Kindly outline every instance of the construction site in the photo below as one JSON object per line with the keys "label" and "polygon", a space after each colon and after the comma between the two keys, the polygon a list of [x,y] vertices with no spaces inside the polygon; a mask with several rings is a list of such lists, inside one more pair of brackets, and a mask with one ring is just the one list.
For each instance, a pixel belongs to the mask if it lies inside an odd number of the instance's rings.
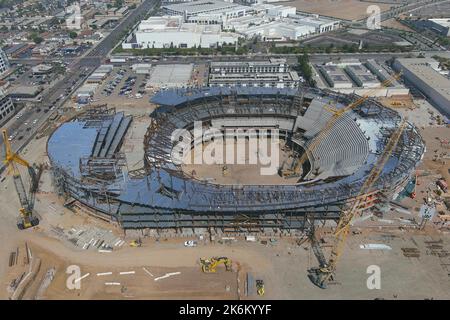
{"label": "construction site", "polygon": [[[424,125],[408,118],[409,111],[363,96],[339,94],[312,88],[290,89],[260,88],[203,88],[199,89],[169,89],[156,93],[146,107],[133,108],[116,105],[91,105],[80,110],[68,107],[50,121],[20,154],[11,149],[5,151],[7,169],[2,175],[1,205],[5,213],[5,223],[0,226],[4,248],[0,262],[0,274],[4,287],[0,299],[400,299],[449,299],[450,277],[448,192],[446,183],[449,179],[448,145],[449,128],[442,124]],[[192,151],[200,147],[227,158],[234,153],[233,162],[196,163]],[[381,266],[381,290],[371,290],[367,288],[368,266]],[[251,158],[261,159],[262,146],[271,146],[270,161],[250,163]],[[275,169],[263,174],[273,163]],[[5,147],[10,145],[4,132]],[[180,155],[184,162],[175,161]]]}

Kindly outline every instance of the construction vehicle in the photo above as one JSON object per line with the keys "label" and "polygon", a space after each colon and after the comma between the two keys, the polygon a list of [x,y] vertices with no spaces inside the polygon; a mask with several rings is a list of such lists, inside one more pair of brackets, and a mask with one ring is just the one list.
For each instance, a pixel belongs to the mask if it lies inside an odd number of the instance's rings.
{"label": "construction vehicle", "polygon": [[130,243],[130,246],[133,247],[140,247],[142,246],[142,242],[140,238],[136,240],[132,240]]}
{"label": "construction vehicle", "polygon": [[228,168],[225,164],[222,168],[222,174],[224,177],[228,175]]}
{"label": "construction vehicle", "polygon": [[[2,131],[4,143],[5,158],[4,162],[7,166],[7,173],[12,174],[15,187],[19,200],[21,206],[19,210],[20,215],[18,220],[17,225],[20,230],[27,229],[35,226],[39,224],[39,219],[35,216],[33,216],[34,194],[38,186],[37,176],[33,167],[16,153],[13,152],[8,138],[7,131]],[[27,168],[31,181],[28,196],[20,172],[16,165],[20,165]]]}
{"label": "construction vehicle", "polygon": [[364,205],[366,199],[366,195],[378,179],[386,163],[395,149],[407,124],[406,120],[402,120],[401,124],[391,136],[386,145],[385,149],[365,181],[357,197],[356,197],[348,210],[343,210],[334,233],[334,243],[331,252],[331,257],[327,263],[324,257],[320,247],[312,234],[313,239],[312,244],[313,250],[319,261],[319,268],[312,268],[308,270],[308,277],[314,284],[323,289],[327,288],[329,281],[333,280],[338,260],[341,255],[348,235],[350,230],[350,223]]}
{"label": "construction vehicle", "polygon": [[288,168],[283,168],[279,170],[279,175],[284,178],[288,178],[299,177],[301,176],[301,172],[302,164],[298,157],[294,157],[293,161],[290,167]]}
{"label": "construction vehicle", "polygon": [[265,292],[265,290],[264,281],[262,280],[256,280],[257,295],[258,294],[260,296],[264,296]]}
{"label": "construction vehicle", "polygon": [[[372,94],[377,92],[380,88],[374,88],[358,99],[354,102],[340,109],[333,108],[331,105],[323,107],[327,110],[332,113],[332,117],[327,121],[324,127],[317,136],[307,147],[300,158],[294,160],[293,167],[286,169],[282,168],[279,172],[282,177],[287,178],[292,178],[299,177],[301,168],[308,158],[308,154],[310,154],[328,135],[339,119],[347,112],[354,109],[366,101]],[[381,86],[386,87],[396,80],[397,80],[401,77],[402,73],[401,72],[388,79],[381,83]]]}
{"label": "construction vehicle", "polygon": [[200,263],[202,266],[202,271],[205,273],[215,273],[216,271],[217,266],[222,263],[225,265],[226,271],[231,271],[232,262],[230,258],[224,257],[213,257],[210,259],[200,259]]}

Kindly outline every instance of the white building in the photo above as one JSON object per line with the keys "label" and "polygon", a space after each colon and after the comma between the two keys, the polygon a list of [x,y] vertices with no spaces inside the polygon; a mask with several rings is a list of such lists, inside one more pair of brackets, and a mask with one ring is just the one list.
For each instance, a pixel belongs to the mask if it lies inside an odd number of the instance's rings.
{"label": "white building", "polygon": [[328,32],[336,30],[340,28],[340,21],[336,20],[328,19],[323,18],[318,15],[304,15],[297,14],[293,15],[288,15],[290,21],[295,24],[309,26],[315,28],[315,33],[321,33]]}
{"label": "white building", "polygon": [[432,59],[410,58],[412,59],[404,58],[406,59],[396,59],[393,66],[398,72],[402,71],[405,79],[419,89],[435,106],[439,110],[448,118],[450,118],[450,79],[444,77],[437,71],[432,68],[432,66],[436,61]]}
{"label": "white building", "polygon": [[208,24],[220,24],[225,20],[250,15],[254,13],[254,9],[249,6],[244,6],[230,2],[228,2],[217,0],[199,0],[192,2],[187,2],[163,6],[162,8],[165,13],[169,15],[182,15],[187,21],[201,23],[208,20]]}
{"label": "white building", "polygon": [[421,20],[415,22],[418,26],[423,28],[430,29],[437,33],[441,34],[443,36],[450,37],[450,18],[443,18],[439,19],[435,19]]}
{"label": "white building", "polygon": [[298,25],[294,25],[288,22],[279,20],[253,26],[249,26],[243,33],[247,38],[251,38],[255,36],[260,36],[263,41],[278,41],[293,40],[297,40],[310,35],[314,34],[315,30],[314,27],[308,26]]}
{"label": "white building", "polygon": [[[147,20],[141,22],[135,34],[136,43],[139,48],[170,48],[168,47],[185,48],[200,47],[204,48],[215,47],[224,44],[235,44],[238,40],[238,36],[232,33],[222,32],[220,25],[201,25],[193,23],[183,23],[183,16],[166,16],[162,17],[151,17]],[[127,45],[133,46],[130,44],[124,44],[123,47],[127,49]]]}
{"label": "white building", "polygon": [[[322,89],[327,89],[346,94],[356,94],[362,96],[367,95],[371,97],[387,97],[405,95],[409,95],[409,89],[397,81],[392,79],[392,75],[390,75],[385,67],[374,60],[370,60],[363,62],[357,59],[344,59],[337,63],[331,62],[321,65],[317,65],[313,66],[314,79],[318,87]],[[381,83],[389,79],[393,82],[388,86],[383,86]]]}
{"label": "white building", "polygon": [[270,59],[262,61],[238,61],[216,62],[210,62],[209,80],[208,85],[211,87],[261,87],[284,88],[295,88],[299,86],[300,79],[296,71],[291,71],[285,59]]}
{"label": "white building", "polygon": [[0,48],[0,74],[2,74],[8,70],[9,68],[9,62],[7,57],[4,51]]}
{"label": "white building", "polygon": [[340,27],[340,21],[322,18],[317,15],[296,14],[296,8],[288,6],[265,4],[257,4],[252,6],[254,9],[254,15],[225,20],[223,24],[224,29],[233,30],[242,34],[247,38],[251,38],[255,36],[259,36],[265,41],[274,41],[297,40],[312,35],[335,30]]}

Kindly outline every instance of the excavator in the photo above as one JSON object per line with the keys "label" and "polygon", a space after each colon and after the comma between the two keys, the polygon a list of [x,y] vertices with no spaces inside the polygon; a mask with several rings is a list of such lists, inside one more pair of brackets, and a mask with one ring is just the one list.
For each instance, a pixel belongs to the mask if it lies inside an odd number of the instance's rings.
{"label": "excavator", "polygon": [[224,257],[213,257],[209,259],[200,259],[200,263],[202,267],[202,271],[205,273],[215,273],[216,271],[217,266],[222,263],[225,265],[226,271],[231,271],[232,262],[230,258]]}
{"label": "excavator", "polygon": [[[36,172],[30,164],[16,153],[13,152],[8,138],[7,131],[3,129],[2,133],[4,142],[5,158],[4,162],[7,166],[8,173],[12,174],[15,187],[19,200],[21,206],[19,210],[20,215],[18,220],[17,225],[20,230],[27,229],[39,225],[39,219],[33,215],[34,198],[34,194],[37,189],[38,184]],[[18,166],[19,165],[26,168],[31,179],[29,193],[27,194]]]}

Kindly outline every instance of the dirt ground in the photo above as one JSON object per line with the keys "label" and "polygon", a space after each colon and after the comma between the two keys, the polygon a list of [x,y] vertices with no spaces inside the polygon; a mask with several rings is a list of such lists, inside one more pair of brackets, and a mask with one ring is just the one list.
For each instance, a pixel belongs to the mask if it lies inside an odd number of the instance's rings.
{"label": "dirt ground", "polygon": [[[185,156],[185,164],[182,165],[182,171],[196,179],[221,184],[258,185],[281,184],[279,185],[293,184],[297,183],[298,178],[286,179],[279,176],[278,172],[278,168],[282,167],[285,160],[288,168],[292,160],[292,152],[284,148],[285,143],[281,141],[275,144],[278,151],[278,155],[271,156],[270,138],[268,141],[267,149],[269,158],[271,162],[268,164],[262,164],[258,156],[257,146],[253,149],[249,147],[249,140],[235,142],[233,138],[232,143],[234,144],[233,159],[227,159],[227,145],[230,140],[225,140],[222,150],[222,156],[218,159],[222,159],[223,164],[212,164],[208,165],[202,164],[194,164],[194,151]],[[276,169],[270,174],[265,174],[265,170],[272,166]],[[256,163],[250,161],[250,152],[257,161]],[[211,144],[204,144],[203,149],[207,150]]]}
{"label": "dirt ground", "polygon": [[[450,233],[448,228],[439,228],[431,222],[424,231],[413,228],[419,220],[415,209],[423,203],[422,196],[404,201],[404,205],[411,209],[409,214],[390,212],[383,220],[372,218],[366,221],[360,221],[354,226],[347,242],[336,273],[336,283],[326,290],[319,289],[308,280],[306,270],[318,264],[307,243],[299,245],[296,238],[282,237],[269,242],[269,238],[260,237],[257,242],[248,242],[236,236],[236,241],[210,241],[208,237],[198,241],[198,246],[194,248],[185,248],[183,242],[196,237],[168,238],[144,238],[142,247],[134,248],[127,245],[134,237],[127,236],[115,225],[93,217],[82,211],[73,212],[63,206],[63,201],[52,192],[51,178],[48,171],[44,171],[36,198],[36,211],[42,219],[40,225],[32,230],[18,231],[15,224],[18,210],[18,203],[11,178],[7,177],[0,185],[0,212],[2,219],[0,226],[0,240],[2,244],[0,251],[0,299],[9,299],[13,293],[7,290],[12,281],[21,275],[30,273],[30,266],[25,259],[25,241],[32,252],[33,261],[40,261],[40,269],[29,277],[33,279],[23,295],[24,299],[246,299],[376,299],[450,299],[450,256],[443,254],[450,251]],[[99,252],[95,250],[84,250],[58,238],[52,231],[52,227],[70,228],[79,225],[92,225],[110,230],[119,236],[124,236],[127,244],[110,252]],[[427,153],[419,170],[430,171],[430,175],[424,179],[418,191],[419,195],[428,182],[433,183],[436,175],[442,175],[449,181],[449,162],[438,138],[450,137],[450,127],[432,126],[420,129],[427,146]],[[200,271],[199,259],[213,256],[228,256],[234,263],[233,272],[226,272],[221,265],[216,274],[205,274]],[[32,141],[22,154],[29,162],[47,162],[46,149],[46,138]],[[264,279],[267,294],[263,297],[244,295],[245,279],[248,272],[256,279]],[[65,269],[71,265],[79,266],[81,275],[90,274],[80,281],[81,289],[69,290],[66,284],[69,275]],[[381,271],[381,289],[369,290],[366,284],[368,277],[367,268],[374,265],[379,266]],[[392,250],[363,250],[359,245],[372,243],[389,245]],[[131,108],[119,105],[119,110],[124,109],[140,116],[147,114],[149,108]],[[325,234],[322,246],[327,256],[331,241],[330,234]],[[20,254],[16,264],[9,266],[10,253],[18,249]],[[419,255],[414,258],[403,256],[404,248],[414,248]],[[143,119],[136,121],[133,131],[136,135],[146,126]],[[429,241],[437,241],[442,247],[441,256],[431,249]],[[55,269],[55,278],[45,285],[45,276],[48,271]],[[158,281],[154,279],[172,271],[181,273]],[[433,161],[436,154],[442,154],[440,161]],[[120,285],[105,285],[106,282],[120,283]],[[134,270],[134,274],[119,274]],[[112,271],[111,275],[96,275]],[[131,133],[131,140],[139,138]]]}
{"label": "dirt ground", "polygon": [[393,4],[377,3],[376,1],[370,2],[364,2],[356,0],[297,0],[295,1],[283,2],[283,5],[293,6],[297,8],[297,10],[310,13],[314,13],[326,16],[349,20],[358,20],[368,16],[367,11],[368,6],[373,5],[378,5],[382,11],[388,10]]}
{"label": "dirt ground", "polygon": [[392,18],[394,19],[389,19],[382,22],[381,25],[383,27],[391,28],[400,30],[412,32],[413,30],[410,28],[399,22],[396,19]]}

